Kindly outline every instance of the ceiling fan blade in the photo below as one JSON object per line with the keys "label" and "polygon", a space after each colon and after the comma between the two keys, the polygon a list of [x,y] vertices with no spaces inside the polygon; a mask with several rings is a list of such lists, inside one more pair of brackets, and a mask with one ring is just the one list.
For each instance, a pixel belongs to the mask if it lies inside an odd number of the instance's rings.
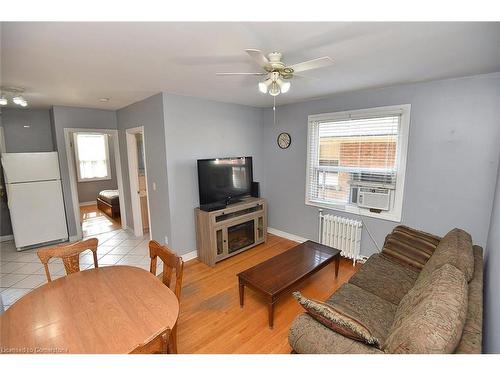
{"label": "ceiling fan blade", "polygon": [[262,51],[254,49],[248,49],[244,50],[257,62],[257,64],[265,69],[270,67],[270,63],[266,56],[262,53]]}
{"label": "ceiling fan blade", "polygon": [[310,80],[316,80],[320,79],[318,77],[308,76],[301,74],[297,74],[293,73],[293,78],[296,78]]}
{"label": "ceiling fan blade", "polygon": [[294,73],[299,72],[321,68],[333,65],[333,60],[329,57],[323,57],[311,60],[289,66],[290,69],[291,67],[294,71]]}
{"label": "ceiling fan blade", "polygon": [[253,75],[260,76],[268,74],[266,73],[217,73],[215,74],[219,76],[234,75]]}

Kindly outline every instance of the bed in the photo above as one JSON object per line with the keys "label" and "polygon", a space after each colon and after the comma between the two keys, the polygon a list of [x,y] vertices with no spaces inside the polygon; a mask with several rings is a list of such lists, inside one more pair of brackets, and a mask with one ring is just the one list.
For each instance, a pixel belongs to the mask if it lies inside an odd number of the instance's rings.
{"label": "bed", "polygon": [[104,190],[99,193],[97,199],[97,208],[112,218],[115,219],[120,217],[120,210],[119,197],[118,190]]}

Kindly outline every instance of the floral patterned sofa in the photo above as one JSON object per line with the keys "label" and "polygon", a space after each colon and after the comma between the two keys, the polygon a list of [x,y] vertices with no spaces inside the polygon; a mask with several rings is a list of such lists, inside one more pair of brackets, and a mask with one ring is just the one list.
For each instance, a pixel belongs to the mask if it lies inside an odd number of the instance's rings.
{"label": "floral patterned sofa", "polygon": [[293,322],[289,332],[289,342],[294,352],[307,353],[481,353],[483,294],[483,268],[482,247],[472,245],[471,235],[456,227],[443,238],[404,226],[398,226],[387,236],[382,252],[371,256],[356,274],[324,303],[308,299],[297,293],[296,297],[308,312],[299,315]]}

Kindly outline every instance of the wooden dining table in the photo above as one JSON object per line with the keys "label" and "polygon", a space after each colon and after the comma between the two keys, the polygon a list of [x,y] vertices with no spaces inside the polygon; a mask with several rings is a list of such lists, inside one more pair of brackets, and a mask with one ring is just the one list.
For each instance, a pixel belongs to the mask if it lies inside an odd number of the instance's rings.
{"label": "wooden dining table", "polygon": [[86,270],[68,275],[39,287],[21,298],[0,316],[0,353],[129,353],[137,347],[151,340],[167,328],[175,325],[179,312],[179,303],[174,293],[152,274],[140,268],[129,266],[110,266]]}

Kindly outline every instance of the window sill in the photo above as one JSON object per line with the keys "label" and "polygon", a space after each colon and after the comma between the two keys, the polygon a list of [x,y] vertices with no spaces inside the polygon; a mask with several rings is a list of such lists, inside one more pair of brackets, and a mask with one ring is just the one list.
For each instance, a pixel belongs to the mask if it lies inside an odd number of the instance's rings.
{"label": "window sill", "polygon": [[310,201],[306,200],[305,205],[331,210],[349,213],[362,216],[375,218],[388,221],[396,222],[401,223],[401,212],[394,212],[388,211],[377,213],[371,212],[367,209],[360,208],[354,205],[329,203]]}
{"label": "window sill", "polygon": [[78,184],[79,183],[89,182],[104,181],[113,179],[110,177],[104,177],[102,178],[95,178],[81,179],[77,179]]}

